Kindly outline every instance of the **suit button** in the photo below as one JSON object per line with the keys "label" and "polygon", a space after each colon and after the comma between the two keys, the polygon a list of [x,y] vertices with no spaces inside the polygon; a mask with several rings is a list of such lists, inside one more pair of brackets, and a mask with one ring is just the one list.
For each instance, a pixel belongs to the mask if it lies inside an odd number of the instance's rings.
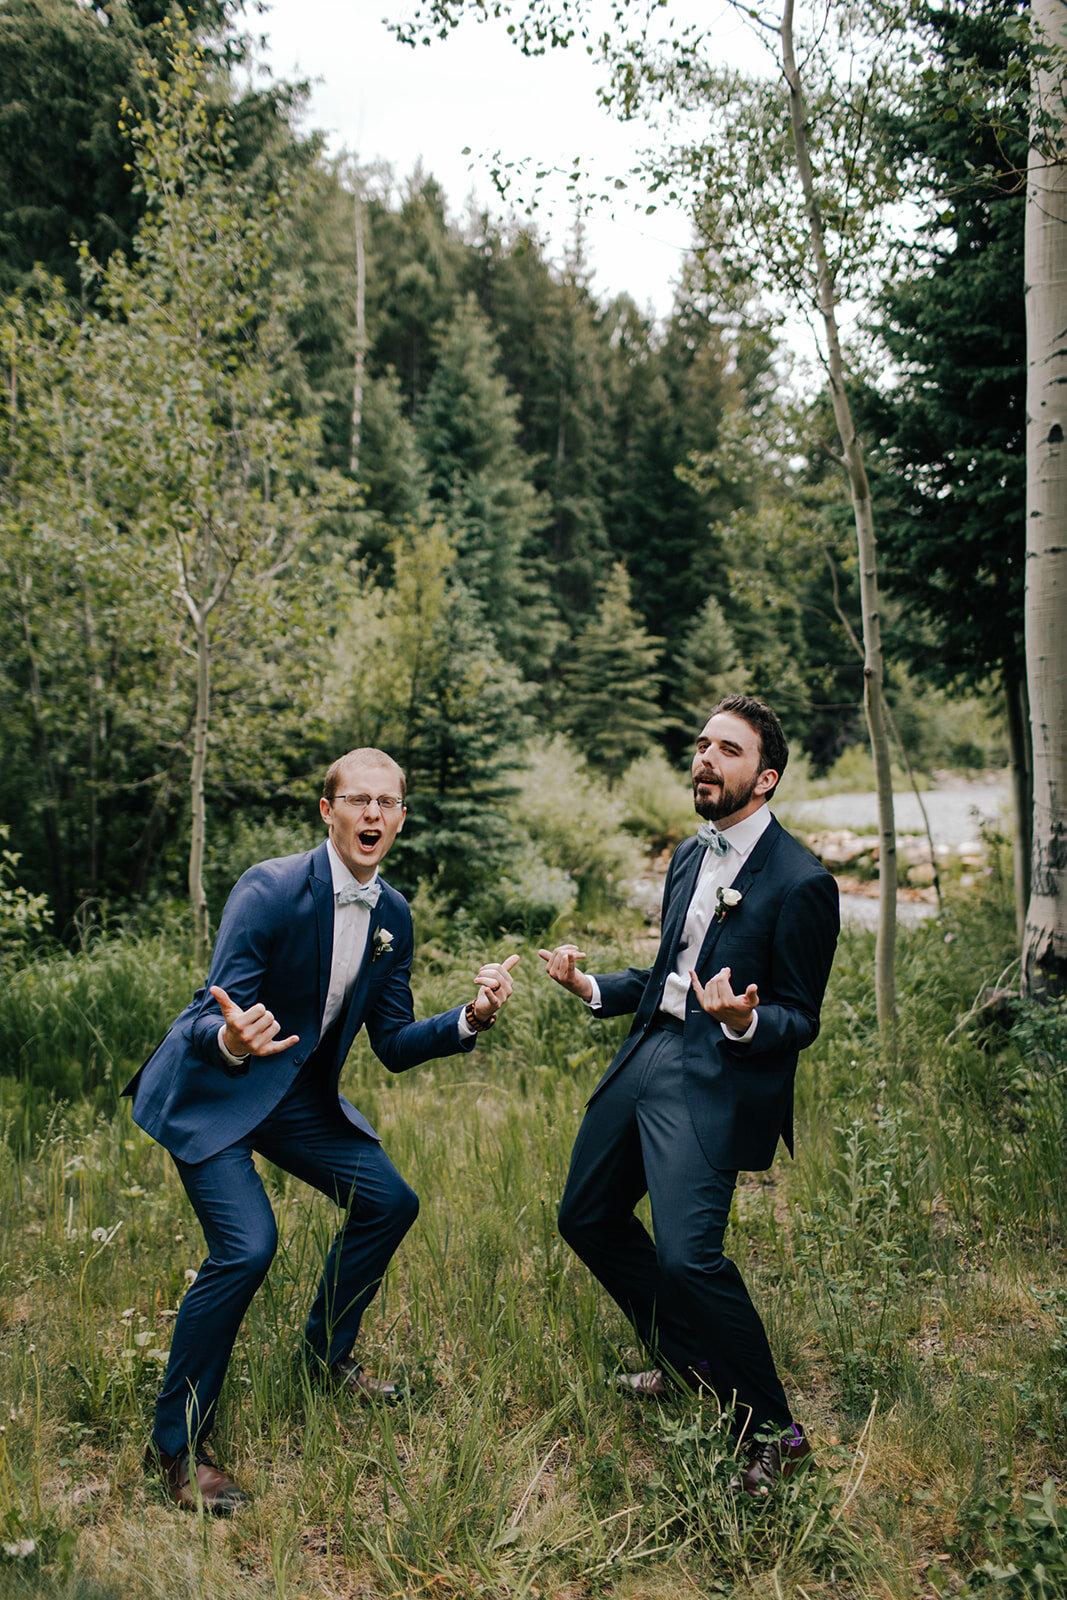
{"label": "suit button", "polygon": [[298,1055],[294,1057],[294,1062],[297,1066],[301,1066],[305,1059],[303,1055]]}

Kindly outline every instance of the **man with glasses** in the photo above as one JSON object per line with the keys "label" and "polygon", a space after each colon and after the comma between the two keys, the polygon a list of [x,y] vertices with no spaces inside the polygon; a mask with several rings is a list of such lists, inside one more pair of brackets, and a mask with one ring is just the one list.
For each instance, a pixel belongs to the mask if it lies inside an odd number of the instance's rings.
{"label": "man with glasses", "polygon": [[150,1459],[176,1503],[228,1515],[248,1497],[204,1452],[240,1322],[274,1258],[278,1236],[273,1212],[252,1158],[255,1152],[327,1194],[344,1212],[304,1330],[304,1353],[312,1380],[366,1400],[394,1400],[396,1389],[365,1374],[351,1354],[362,1315],[418,1210],[418,1198],[392,1165],[368,1120],[338,1093],[339,1074],[356,1032],[365,1024],[375,1054],[393,1072],[470,1048],[510,995],[516,956],[479,968],[472,1002],[426,1020],[415,1021],[409,980],[413,949],[412,919],[406,900],[379,877],[379,868],[405,822],[405,775],[385,752],[363,747],[341,757],[327,771],[320,807],[328,838],[309,853],[257,863],[239,879],[223,912],[205,989],[199,991],[127,1089],[137,1124],[168,1149],[206,1236],[208,1253],[178,1312],[164,1384],[157,1402]]}

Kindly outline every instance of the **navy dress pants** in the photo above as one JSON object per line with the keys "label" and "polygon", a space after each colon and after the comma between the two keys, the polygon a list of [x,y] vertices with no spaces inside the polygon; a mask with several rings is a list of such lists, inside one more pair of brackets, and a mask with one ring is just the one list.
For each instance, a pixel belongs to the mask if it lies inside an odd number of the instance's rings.
{"label": "navy dress pants", "polygon": [[[735,1429],[750,1437],[759,1431],[785,1431],[793,1421],[763,1327],[736,1266],[722,1252],[737,1172],[709,1166],[696,1136],[684,1094],[681,1025],[655,1028],[589,1104],[577,1137],[559,1215],[559,1231],[631,1321],[654,1363],[679,1371],[696,1365],[724,1408],[735,1405]],[[650,1197],[655,1243],[633,1212],[646,1191]]]}
{"label": "navy dress pants", "polygon": [[329,1106],[320,1084],[306,1067],[279,1105],[248,1136],[201,1163],[189,1164],[175,1159],[179,1174],[205,1235],[209,1253],[184,1298],[176,1320],[165,1379],[157,1404],[153,1436],[158,1446],[170,1455],[208,1437],[238,1328],[274,1257],[278,1237],[274,1214],[252,1159],[254,1151],[321,1191],[346,1213],[327,1259],[304,1333],[307,1354],[329,1365],[350,1354],[364,1310],[373,1297],[395,1250],[417,1216],[419,1201],[376,1141],[356,1131],[335,1105]]}

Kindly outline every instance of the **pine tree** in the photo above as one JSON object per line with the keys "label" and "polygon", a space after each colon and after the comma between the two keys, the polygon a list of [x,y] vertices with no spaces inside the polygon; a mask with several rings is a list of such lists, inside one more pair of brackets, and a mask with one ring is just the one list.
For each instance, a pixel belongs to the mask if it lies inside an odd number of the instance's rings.
{"label": "pine tree", "polygon": [[547,673],[561,630],[553,613],[543,572],[538,568],[536,534],[544,522],[546,507],[530,480],[530,463],[517,444],[517,400],[497,370],[497,347],[481,313],[468,298],[438,341],[437,364],[419,416],[419,443],[426,463],[430,499],[439,509],[456,547],[456,575],[479,603],[498,649],[530,680]]}
{"label": "pine tree", "polygon": [[629,576],[623,563],[614,563],[596,612],[576,641],[574,664],[566,674],[561,712],[577,744],[613,782],[633,759],[645,752],[666,731],[667,719],[659,704],[662,679],[658,666],[664,641],[649,634],[633,609]]}

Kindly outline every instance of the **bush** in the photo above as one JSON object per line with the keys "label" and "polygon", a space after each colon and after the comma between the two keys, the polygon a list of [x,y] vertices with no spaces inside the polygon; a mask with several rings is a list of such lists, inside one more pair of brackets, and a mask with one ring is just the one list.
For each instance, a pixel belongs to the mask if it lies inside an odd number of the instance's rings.
{"label": "bush", "polygon": [[549,866],[569,875],[583,897],[605,897],[620,903],[624,898],[623,886],[641,871],[645,860],[637,843],[624,829],[624,806],[622,800],[589,771],[584,761],[561,734],[546,743],[534,747],[528,769],[519,779],[518,819]]}
{"label": "bush", "polygon": [[[48,899],[43,895],[32,895],[16,881],[16,869],[20,855],[5,848],[0,848],[0,971],[10,967],[43,930]],[[0,826],[0,847],[7,841],[9,833],[8,826]]]}
{"label": "bush", "polygon": [[657,851],[672,846],[694,831],[696,821],[691,783],[667,759],[661,750],[654,749],[631,764],[619,781],[614,792],[623,805],[623,827],[650,842]]}

